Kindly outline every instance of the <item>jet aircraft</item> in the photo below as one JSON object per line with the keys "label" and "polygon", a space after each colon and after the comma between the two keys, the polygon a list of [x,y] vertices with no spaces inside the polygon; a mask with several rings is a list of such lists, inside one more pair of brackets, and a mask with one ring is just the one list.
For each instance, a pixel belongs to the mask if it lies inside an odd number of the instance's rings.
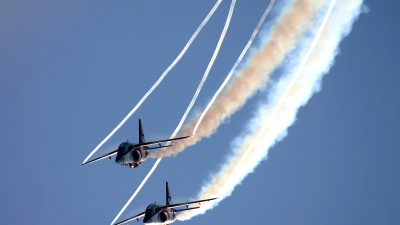
{"label": "jet aircraft", "polygon": [[[188,138],[189,136],[181,137],[170,139],[147,142],[146,143],[143,130],[141,121],[139,118],[139,143],[135,143],[127,141],[120,144],[117,150],[115,150],[107,154],[94,159],[82,164],[83,165],[90,164],[94,162],[99,161],[105,158],[110,158],[114,155],[117,154],[115,161],[118,164],[128,166],[133,169],[139,166],[142,162],[146,161],[149,155],[148,150],[151,150],[160,148],[169,147],[173,146],[173,143],[168,145],[161,145],[161,143]],[[160,146],[150,147],[150,145],[154,145],[157,144]]]}
{"label": "jet aircraft", "polygon": [[[172,202],[168,182],[166,182],[166,205],[160,205],[156,203],[148,205],[145,211],[125,220],[118,222],[113,225],[119,225],[135,220],[139,221],[139,218],[144,216],[143,222],[145,225],[148,224],[156,225],[169,224],[173,223],[176,219],[176,213],[178,212],[200,208],[200,207],[189,207],[190,204],[203,202],[217,199],[218,198],[213,198],[194,201],[174,204]],[[186,208],[180,209],[175,209],[176,207],[180,207],[182,206],[186,206]]]}

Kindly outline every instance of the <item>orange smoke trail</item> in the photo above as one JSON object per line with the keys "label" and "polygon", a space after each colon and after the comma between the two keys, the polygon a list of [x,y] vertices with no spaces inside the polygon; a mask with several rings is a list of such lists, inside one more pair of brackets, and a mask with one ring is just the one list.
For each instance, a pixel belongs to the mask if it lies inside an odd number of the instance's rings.
{"label": "orange smoke trail", "polygon": [[[323,6],[323,0],[317,0],[313,1],[305,0],[296,0],[287,12],[280,17],[272,29],[269,41],[262,46],[258,51],[254,52],[250,58],[247,66],[233,79],[231,83],[216,100],[199,125],[194,137],[177,142],[173,147],[167,148],[150,156],[157,158],[175,155],[182,151],[187,147],[193,145],[203,138],[212,135],[221,124],[225,118],[229,117],[242,107],[246,101],[254,95],[257,91],[266,87],[270,75],[277,66],[282,62],[286,55],[294,49],[304,33],[311,25],[316,12]],[[180,135],[191,135],[195,127],[199,117],[196,117],[193,121],[186,125]]]}

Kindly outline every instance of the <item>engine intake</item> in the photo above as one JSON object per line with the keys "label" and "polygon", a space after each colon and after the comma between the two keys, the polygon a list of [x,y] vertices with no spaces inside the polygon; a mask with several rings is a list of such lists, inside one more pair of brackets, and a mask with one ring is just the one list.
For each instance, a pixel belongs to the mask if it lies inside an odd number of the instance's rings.
{"label": "engine intake", "polygon": [[168,218],[167,213],[163,212],[162,212],[159,214],[161,222],[164,223],[166,221],[167,221]]}
{"label": "engine intake", "polygon": [[137,149],[131,152],[132,160],[135,162],[141,162],[145,161],[148,157],[149,155],[148,150],[144,149]]}
{"label": "engine intake", "polygon": [[140,150],[134,150],[136,151],[132,151],[132,158],[136,163],[136,161],[140,161],[142,157]]}

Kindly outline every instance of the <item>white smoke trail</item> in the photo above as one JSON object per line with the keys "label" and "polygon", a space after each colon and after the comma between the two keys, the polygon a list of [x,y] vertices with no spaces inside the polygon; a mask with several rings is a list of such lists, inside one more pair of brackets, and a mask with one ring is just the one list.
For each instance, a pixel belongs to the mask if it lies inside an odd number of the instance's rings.
{"label": "white smoke trail", "polygon": [[[200,83],[192,99],[180,121],[178,125],[173,133],[170,138],[174,138],[180,129],[182,125],[194,104],[201,90],[203,85],[206,80],[213,65],[218,54],[230,24],[236,0],[232,0],[231,4],[225,24],[222,32],[219,39],[216,47],[208,65],[206,70]],[[127,202],[114,219],[111,223],[111,225],[114,224],[129,205],[140,191],[141,189],[155,170],[162,159],[162,157],[159,157],[151,169],[141,183]]]}
{"label": "white smoke trail", "polygon": [[[319,41],[311,44],[310,49],[315,48],[311,56],[309,50],[303,58],[303,60],[296,72],[292,75],[284,77],[277,85],[270,104],[261,105],[257,111],[257,115],[253,120],[253,126],[249,128],[251,133],[237,139],[235,150],[220,171],[212,176],[207,185],[202,188],[198,198],[206,198],[219,196],[219,201],[230,195],[236,185],[240,183],[267,155],[269,148],[286,135],[287,128],[294,123],[297,110],[308,101],[312,94],[319,90],[322,76],[326,73],[333,64],[334,57],[338,51],[338,44],[350,31],[352,24],[359,15],[362,0],[347,1],[345,0],[339,1],[323,31],[322,32],[324,22],[317,33],[317,37],[319,32],[322,31]],[[212,203],[202,205],[199,211],[187,211],[179,215],[179,220],[185,220],[189,219],[193,216],[203,213],[207,210],[215,206],[219,202],[210,202]],[[329,12],[332,8],[335,0],[332,0],[325,18],[329,17]]]}
{"label": "white smoke trail", "polygon": [[170,65],[162,74],[149,90],[141,99],[136,105],[120,123],[113,129],[111,133],[107,135],[105,139],[102,140],[99,144],[85,159],[82,164],[84,164],[91,156],[97,152],[99,148],[113,136],[125,123],[141,105],[162,81],[164,78],[169,72],[179,61],[186,52],[194,40],[208,21],[210,18],[214,13],[222,1],[223,0],[218,0],[208,14],[194,33],[189,40],[180,53]]}
{"label": "white smoke trail", "polygon": [[308,50],[301,63],[287,87],[285,91],[274,108],[271,114],[266,118],[270,119],[265,122],[267,123],[263,123],[261,131],[257,132],[257,135],[245,152],[245,154],[241,157],[239,162],[234,168],[233,172],[229,176],[227,181],[225,185],[229,184],[234,175],[236,175],[237,169],[241,167],[243,162],[246,158],[254,146],[259,140],[262,135],[272,122],[271,120],[275,117],[278,110],[281,109],[283,103],[287,98],[294,85],[298,80],[301,73],[310,56],[314,49],[316,44],[319,39],[329,17],[331,13],[336,0],[332,0],[323,20]]}

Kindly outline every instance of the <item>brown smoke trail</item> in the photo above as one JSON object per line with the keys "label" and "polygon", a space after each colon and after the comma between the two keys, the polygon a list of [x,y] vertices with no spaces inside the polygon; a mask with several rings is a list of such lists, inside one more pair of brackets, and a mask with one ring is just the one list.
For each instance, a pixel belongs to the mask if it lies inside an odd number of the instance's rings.
{"label": "brown smoke trail", "polygon": [[[281,64],[286,55],[294,49],[306,30],[311,26],[316,13],[323,5],[323,0],[295,0],[291,6],[278,20],[271,30],[270,38],[259,50],[254,52],[249,61],[247,66],[233,79],[231,83],[216,100],[199,125],[195,135],[191,138],[185,139],[175,143],[173,147],[167,148],[151,155],[153,157],[163,157],[175,155],[182,151],[187,147],[193,145],[204,137],[208,137],[213,134],[223,121],[224,119],[229,117],[242,107],[246,101],[254,95],[257,91],[266,87],[270,75],[277,66]],[[197,116],[193,121],[186,125],[180,135],[192,135],[193,130],[198,120]]]}

